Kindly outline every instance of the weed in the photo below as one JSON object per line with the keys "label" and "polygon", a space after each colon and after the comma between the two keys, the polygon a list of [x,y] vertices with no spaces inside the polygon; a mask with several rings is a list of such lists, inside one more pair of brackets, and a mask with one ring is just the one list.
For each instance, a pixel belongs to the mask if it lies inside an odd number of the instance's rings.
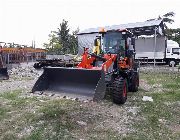
{"label": "weed", "polygon": [[0,105],[0,121],[8,116],[7,115],[7,114],[10,110],[2,106],[2,108]]}
{"label": "weed", "polygon": [[14,90],[9,92],[1,93],[0,92],[0,97],[4,98],[5,99],[12,100],[16,100],[22,91],[21,89],[17,90]]}

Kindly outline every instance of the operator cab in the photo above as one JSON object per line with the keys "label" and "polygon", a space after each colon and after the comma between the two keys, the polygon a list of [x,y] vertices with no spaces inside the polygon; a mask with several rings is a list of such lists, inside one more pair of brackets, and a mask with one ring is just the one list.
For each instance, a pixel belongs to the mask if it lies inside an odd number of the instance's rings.
{"label": "operator cab", "polygon": [[[119,31],[115,30],[117,31],[107,31],[103,36],[103,49],[104,53],[117,54],[119,54],[124,57],[125,55],[125,51],[127,48],[126,49],[126,44],[131,44],[131,39],[128,37],[131,37],[129,32],[125,30],[126,31]],[[127,39],[129,38],[130,40]]]}
{"label": "operator cab", "polygon": [[119,32],[107,32],[104,36],[103,40],[104,50],[105,53],[109,53],[116,54],[120,52],[124,52],[125,48],[125,39],[122,38],[122,34]]}

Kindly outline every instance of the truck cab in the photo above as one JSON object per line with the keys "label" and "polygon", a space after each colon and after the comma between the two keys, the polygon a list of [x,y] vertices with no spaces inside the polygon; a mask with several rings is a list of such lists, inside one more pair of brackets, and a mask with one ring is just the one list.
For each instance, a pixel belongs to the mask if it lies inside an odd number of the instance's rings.
{"label": "truck cab", "polygon": [[180,48],[178,43],[174,41],[170,40],[167,40],[166,56],[166,59],[169,61],[167,61],[170,67],[171,66],[174,65],[172,64],[177,65],[180,61]]}

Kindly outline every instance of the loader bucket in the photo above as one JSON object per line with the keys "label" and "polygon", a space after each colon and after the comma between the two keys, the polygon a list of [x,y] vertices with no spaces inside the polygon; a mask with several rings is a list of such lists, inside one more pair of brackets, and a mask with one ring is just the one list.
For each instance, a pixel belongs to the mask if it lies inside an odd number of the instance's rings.
{"label": "loader bucket", "polygon": [[54,67],[44,67],[44,71],[33,87],[32,92],[39,91],[47,92],[53,93],[72,98],[76,98],[84,100],[89,100],[98,101],[104,98],[106,89],[104,72],[101,70],[91,70],[74,68]]}
{"label": "loader bucket", "polygon": [[0,68],[0,80],[5,80],[9,79],[9,74],[8,76],[7,68]]}

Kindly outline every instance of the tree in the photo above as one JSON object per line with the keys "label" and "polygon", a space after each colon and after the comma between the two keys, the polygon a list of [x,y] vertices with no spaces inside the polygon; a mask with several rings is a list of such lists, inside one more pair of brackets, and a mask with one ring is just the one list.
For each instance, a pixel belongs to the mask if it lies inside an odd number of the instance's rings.
{"label": "tree", "polygon": [[158,20],[162,19],[162,21],[164,22],[164,26],[167,30],[168,26],[167,28],[166,23],[171,24],[175,21],[172,19],[175,15],[175,13],[173,12],[169,12],[165,14],[161,16],[160,17],[160,14],[158,18],[155,18],[147,20],[147,21]]}
{"label": "tree", "polygon": [[174,17],[175,13],[173,12],[169,12],[167,13],[162,16],[163,22],[172,24],[172,23],[175,21],[171,18]]}
{"label": "tree", "polygon": [[61,41],[62,45],[62,49],[64,53],[69,53],[69,47],[70,49],[69,40],[70,33],[69,35],[68,21],[65,21],[64,18],[61,24],[60,22],[60,28],[58,28],[58,32],[57,33],[59,40],[60,43]]}
{"label": "tree", "polygon": [[78,47],[77,34],[79,31],[79,29],[76,30],[71,33],[73,34],[70,34],[70,29],[68,27],[68,21],[64,20],[63,20],[61,24],[60,22],[60,26],[57,31],[52,31],[50,35],[49,36],[49,43],[44,43],[44,47],[48,50],[48,52],[55,54],[68,54],[66,53],[76,54],[78,50]]}
{"label": "tree", "polygon": [[57,32],[51,31],[52,32],[48,35],[49,37],[48,42],[50,43],[44,43],[43,46],[47,49],[49,54],[61,54],[62,52],[62,45],[60,41],[59,41],[57,36],[56,33]]}
{"label": "tree", "polygon": [[179,45],[180,43],[180,28],[176,28],[178,29],[166,29],[166,33],[168,38],[169,39],[176,41]]}
{"label": "tree", "polygon": [[78,53],[78,42],[77,33],[79,32],[79,28],[76,29],[76,30],[72,32],[72,35],[70,35],[69,40],[70,49],[71,53],[76,54]]}
{"label": "tree", "polygon": [[[167,24],[171,24],[175,21],[171,18],[173,18],[175,14],[174,12],[169,12],[163,15],[164,16],[159,16],[158,19],[163,19],[161,20],[165,23],[164,24],[165,29],[168,29],[168,26],[165,24],[169,23]],[[165,31],[166,33],[166,30]]]}
{"label": "tree", "polygon": [[162,20],[164,23],[165,31],[166,36],[167,34],[167,38],[175,41],[179,43],[180,45],[180,28],[174,29],[169,29],[166,24],[172,24],[174,22],[173,18],[175,15],[175,13],[173,12],[169,12],[165,14],[161,16],[160,16],[157,18],[146,20],[148,21],[160,19],[162,19]]}
{"label": "tree", "polygon": [[[179,44],[180,44],[180,28],[174,29],[169,29],[166,25],[167,24],[164,24],[165,26],[165,32],[167,36],[167,38],[175,41]],[[174,12],[169,12],[167,13],[162,16],[162,18],[164,23],[172,24],[174,21],[172,18],[176,15],[175,14]]]}

